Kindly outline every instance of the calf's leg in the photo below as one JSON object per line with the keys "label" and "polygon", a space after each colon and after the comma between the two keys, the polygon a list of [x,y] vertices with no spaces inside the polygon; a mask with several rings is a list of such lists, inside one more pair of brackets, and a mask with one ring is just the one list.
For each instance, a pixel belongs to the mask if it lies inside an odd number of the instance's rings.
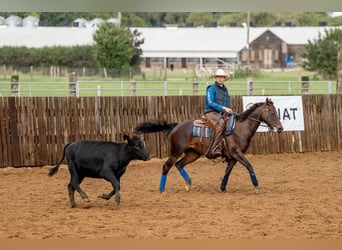
{"label": "calf's leg", "polygon": [[113,189],[110,193],[106,194],[103,194],[98,197],[108,200],[114,195],[115,195],[115,202],[119,205],[121,200],[120,189],[120,179],[118,179],[112,171],[106,171],[104,175],[103,174],[103,178],[111,183],[113,187]]}
{"label": "calf's leg", "polygon": [[78,179],[75,179],[75,187],[76,191],[78,191],[83,200],[88,202],[90,201],[87,195],[80,187],[80,185],[84,178],[84,176],[79,176]]}
{"label": "calf's leg", "polygon": [[88,202],[89,202],[89,199],[87,195],[80,187],[80,183],[83,181],[84,177],[83,175],[78,175],[80,174],[76,171],[77,167],[75,163],[72,160],[68,159],[68,165],[69,171],[71,176],[69,186],[68,184],[69,198],[71,203],[71,207],[76,207],[76,204],[74,198],[74,191],[76,190],[80,195],[82,199]]}
{"label": "calf's leg", "polygon": [[108,200],[115,194],[115,190],[112,190],[111,192],[107,194],[103,194],[97,197],[107,200]]}
{"label": "calf's leg", "polygon": [[77,205],[75,201],[74,195],[75,189],[70,182],[68,185],[69,198],[71,206],[71,208],[73,208],[77,207]]}
{"label": "calf's leg", "polygon": [[[75,201],[74,194],[75,190],[77,190],[80,194],[83,200],[89,202],[89,199],[85,192],[80,188],[79,183],[83,181],[84,177],[74,178],[76,177],[72,176],[69,184],[68,185],[69,198],[71,205],[72,209],[73,208],[77,207],[77,205]],[[78,189],[76,188],[77,186],[78,188]]]}

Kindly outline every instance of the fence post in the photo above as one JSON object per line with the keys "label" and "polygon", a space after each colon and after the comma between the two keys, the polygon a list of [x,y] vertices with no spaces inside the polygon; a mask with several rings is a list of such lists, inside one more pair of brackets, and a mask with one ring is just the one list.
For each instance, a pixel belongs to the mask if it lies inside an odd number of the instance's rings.
{"label": "fence post", "polygon": [[331,94],[332,92],[332,83],[330,80],[328,83],[328,94]]}
{"label": "fence post", "polygon": [[123,81],[120,82],[121,96],[124,96],[124,85]]}
{"label": "fence post", "polygon": [[33,70],[33,66],[30,66],[30,77],[32,81],[33,79],[34,71]]}
{"label": "fence post", "polygon": [[336,90],[336,94],[338,94],[342,93],[342,41],[339,41],[338,45],[337,60],[337,75]]}
{"label": "fence post", "polygon": [[18,96],[19,94],[19,76],[17,75],[12,75],[11,78],[11,92],[12,96]]}
{"label": "fence post", "polygon": [[291,85],[291,81],[288,81],[288,94],[291,94],[292,89]]}
{"label": "fence post", "polygon": [[198,81],[197,77],[194,77],[193,84],[193,95],[197,96],[198,94]]}
{"label": "fence post", "polygon": [[69,95],[72,96],[78,96],[79,92],[78,89],[78,85],[77,76],[75,72],[71,72],[73,73],[69,75]]}
{"label": "fence post", "polygon": [[101,86],[99,85],[97,85],[97,96],[101,96]]}
{"label": "fence post", "polygon": [[167,81],[164,81],[164,96],[167,96]]}
{"label": "fence post", "polygon": [[130,96],[136,96],[136,82],[133,78],[130,82],[131,87],[130,90]]}
{"label": "fence post", "polygon": [[309,91],[309,76],[303,76],[301,77],[302,85],[302,94],[307,94]]}
{"label": "fence post", "polygon": [[252,77],[248,77],[247,80],[247,95],[253,95],[253,79]]}
{"label": "fence post", "polygon": [[6,79],[7,75],[7,71],[6,66],[4,63],[3,66],[4,79]]}

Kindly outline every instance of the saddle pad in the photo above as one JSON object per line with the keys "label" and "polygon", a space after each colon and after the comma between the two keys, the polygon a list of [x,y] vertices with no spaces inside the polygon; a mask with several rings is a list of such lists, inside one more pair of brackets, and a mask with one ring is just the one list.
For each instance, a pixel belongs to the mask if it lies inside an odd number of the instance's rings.
{"label": "saddle pad", "polygon": [[205,127],[201,127],[193,125],[192,128],[192,136],[198,137],[209,138],[211,135],[211,130],[209,128]]}

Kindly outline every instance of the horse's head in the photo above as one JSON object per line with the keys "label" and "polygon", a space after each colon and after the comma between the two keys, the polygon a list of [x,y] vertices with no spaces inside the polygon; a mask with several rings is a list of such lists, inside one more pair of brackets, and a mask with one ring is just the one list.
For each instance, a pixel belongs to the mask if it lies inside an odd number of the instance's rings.
{"label": "horse's head", "polygon": [[267,124],[267,125],[273,132],[277,132],[279,133],[283,131],[283,127],[278,116],[278,114],[272,100],[268,98],[266,98],[266,100],[264,104],[260,107],[262,110],[260,113],[259,120]]}

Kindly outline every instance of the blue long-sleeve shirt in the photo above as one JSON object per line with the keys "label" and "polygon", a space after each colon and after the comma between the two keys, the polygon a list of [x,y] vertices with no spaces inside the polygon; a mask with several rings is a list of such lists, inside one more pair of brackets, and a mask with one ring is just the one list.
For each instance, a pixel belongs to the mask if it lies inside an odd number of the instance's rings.
{"label": "blue long-sleeve shirt", "polygon": [[223,86],[221,88],[217,82],[214,83],[214,84],[207,87],[206,94],[206,102],[204,110],[204,113],[213,112],[211,111],[222,113],[220,112],[224,112],[223,110],[223,106],[230,108],[230,98],[228,90],[225,85],[221,85]]}

